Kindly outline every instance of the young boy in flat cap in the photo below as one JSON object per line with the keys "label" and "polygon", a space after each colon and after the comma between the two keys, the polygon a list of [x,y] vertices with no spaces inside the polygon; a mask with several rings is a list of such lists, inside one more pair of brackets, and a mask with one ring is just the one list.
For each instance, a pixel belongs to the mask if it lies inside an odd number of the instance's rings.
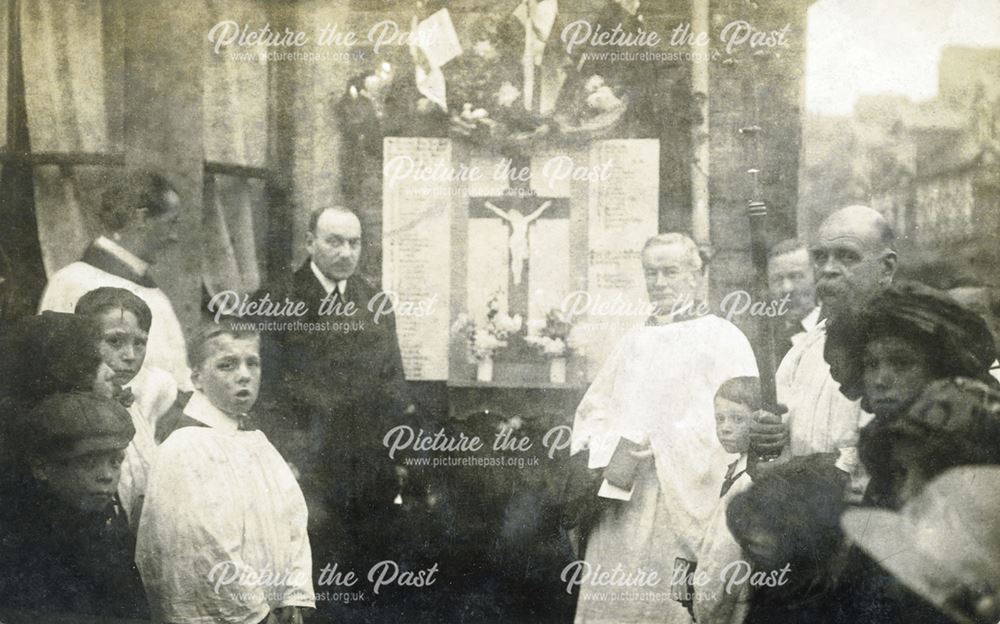
{"label": "young boy in flat cap", "polygon": [[116,493],[124,452],[135,432],[128,412],[115,401],[91,393],[73,392],[51,395],[26,414],[24,452],[32,476],[16,499],[2,509],[0,551],[0,600],[5,607],[41,612],[58,612],[121,618],[147,618],[148,608],[138,571],[133,561],[135,544]]}
{"label": "young boy in flat cap", "polygon": [[260,382],[259,336],[224,321],[207,326],[192,338],[188,351],[195,391],[158,450],[158,457],[151,473],[138,532],[137,562],[148,591],[155,620],[174,624],[203,623],[255,624],[259,622],[300,623],[303,610],[314,608],[310,546],[306,531],[307,510],[301,491],[289,467],[263,433],[246,428],[246,415],[257,399]]}

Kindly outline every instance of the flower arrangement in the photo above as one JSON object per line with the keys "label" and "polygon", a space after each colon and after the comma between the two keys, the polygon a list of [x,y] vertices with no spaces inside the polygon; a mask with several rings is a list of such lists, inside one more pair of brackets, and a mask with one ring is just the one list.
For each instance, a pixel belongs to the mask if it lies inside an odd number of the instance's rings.
{"label": "flower arrangement", "polygon": [[496,350],[507,347],[510,336],[517,333],[522,328],[522,317],[518,315],[511,316],[505,311],[501,309],[499,293],[495,293],[487,303],[486,324],[480,328],[475,320],[467,313],[460,314],[451,328],[452,335],[465,341],[467,361],[473,365],[491,358]]}
{"label": "flower arrangement", "polygon": [[[525,24],[527,4],[498,7],[463,18],[456,33],[463,46],[458,55],[433,70],[437,88],[436,98],[418,87],[417,67],[430,71],[412,50],[384,59],[352,79],[339,100],[337,110],[346,146],[367,139],[380,146],[382,136],[450,136],[513,151],[552,141],[578,141],[602,137],[620,125],[644,84],[645,74],[636,74],[616,63],[584,62],[584,46],[570,54],[559,38],[556,4],[541,0],[532,9],[538,39],[529,44]],[[607,0],[607,14],[601,18],[612,26],[624,20],[642,26],[638,0]],[[534,56],[528,57],[533,44]]]}
{"label": "flower arrangement", "polygon": [[470,34],[474,43],[470,49],[443,68],[448,86],[448,106],[450,117],[449,133],[474,140],[491,141],[521,138],[525,140],[536,135],[545,135],[548,131],[545,118],[535,112],[525,109],[520,60],[523,36],[518,31],[523,30],[515,18],[501,13],[484,17],[472,26]]}
{"label": "flower arrangement", "polygon": [[554,308],[547,313],[545,321],[537,333],[532,332],[525,338],[525,342],[541,352],[545,357],[554,358],[566,357],[573,353],[581,354],[583,350],[583,345],[578,331],[574,331],[575,318],[560,309]]}

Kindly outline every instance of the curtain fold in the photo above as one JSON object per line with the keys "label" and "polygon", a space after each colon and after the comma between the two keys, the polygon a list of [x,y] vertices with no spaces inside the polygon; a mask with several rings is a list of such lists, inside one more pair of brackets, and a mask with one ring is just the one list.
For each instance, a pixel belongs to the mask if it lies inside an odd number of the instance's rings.
{"label": "curtain fold", "polygon": [[261,273],[258,249],[262,227],[257,227],[255,213],[259,214],[264,202],[263,185],[229,176],[217,175],[206,175],[204,195],[205,206],[204,221],[206,243],[202,266],[202,277],[209,294],[213,295],[223,291],[234,291],[241,294],[250,294],[261,286]]}
{"label": "curtain fold", "polygon": [[[104,3],[99,0],[88,2],[61,2],[57,0],[34,0],[20,3],[22,58],[25,77],[24,88],[28,127],[33,152],[79,152],[107,154],[121,149],[113,144],[107,114]],[[96,214],[100,195],[89,191],[109,174],[100,167],[36,166],[33,171],[37,228],[44,266],[48,275],[79,258],[89,241],[97,234],[95,220],[86,216]]]}
{"label": "curtain fold", "polygon": [[[217,54],[213,45],[207,45],[203,100],[205,157],[206,161],[264,168],[267,164],[268,134],[268,64],[265,46],[223,46]],[[263,200],[262,181],[221,175],[207,175],[205,181],[203,282],[210,295],[226,290],[249,294],[260,286],[262,269],[260,259],[267,258],[261,233],[267,222],[257,212]],[[209,21],[206,31],[224,20],[238,24],[261,25],[269,23],[266,6],[262,3],[239,0],[206,0]]]}
{"label": "curtain fold", "polygon": [[106,153],[110,151],[105,105],[105,92],[102,1],[68,2],[56,0],[34,0],[21,3],[22,44],[26,103],[33,152],[72,152],[76,151]]}
{"label": "curtain fold", "polygon": [[[267,113],[268,103],[266,46],[223,46],[217,55],[213,45],[206,45],[206,62],[203,100],[204,112],[204,140],[206,160],[264,168],[267,163]],[[265,4],[241,0],[206,0],[209,22],[206,26],[206,33],[216,24],[223,21],[260,27],[269,22]]]}
{"label": "curtain fold", "polygon": [[8,60],[7,56],[9,32],[8,16],[9,10],[9,0],[0,0],[0,50],[4,51],[0,58],[0,148],[6,148],[8,140],[7,135],[7,112],[8,104],[7,100],[8,78]]}

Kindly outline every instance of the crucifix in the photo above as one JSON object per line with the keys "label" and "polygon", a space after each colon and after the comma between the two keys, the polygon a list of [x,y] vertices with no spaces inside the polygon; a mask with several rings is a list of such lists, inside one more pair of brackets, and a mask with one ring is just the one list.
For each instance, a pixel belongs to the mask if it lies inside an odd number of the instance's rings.
{"label": "crucifix", "polygon": [[527,316],[529,304],[530,248],[530,233],[533,225],[541,219],[569,219],[569,198],[545,198],[547,197],[506,195],[499,197],[470,197],[470,218],[500,218],[509,230],[507,249],[508,257],[508,309],[510,314],[518,313]]}
{"label": "crucifix", "polygon": [[522,282],[525,262],[528,258],[528,229],[532,222],[541,216],[552,203],[549,199],[527,216],[523,215],[517,206],[511,207],[505,212],[486,199],[484,206],[509,223],[511,231],[509,243],[510,268],[513,285],[518,287]]}

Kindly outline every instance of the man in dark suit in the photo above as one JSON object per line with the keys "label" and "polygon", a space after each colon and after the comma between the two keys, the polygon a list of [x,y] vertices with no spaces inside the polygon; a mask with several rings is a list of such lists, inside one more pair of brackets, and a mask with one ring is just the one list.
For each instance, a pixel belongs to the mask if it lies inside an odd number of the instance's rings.
{"label": "man in dark suit", "polygon": [[[399,491],[395,467],[382,444],[383,435],[413,411],[408,400],[394,315],[376,316],[368,304],[379,291],[356,273],[362,242],[361,224],[356,215],[343,207],[329,207],[312,213],[305,242],[310,258],[281,285],[266,292],[272,301],[303,302],[308,310],[303,316],[268,320],[300,322],[289,329],[263,332],[262,428],[297,471],[309,505],[314,535],[314,567],[318,572],[327,563],[339,562],[341,571],[348,565],[363,574],[373,562],[394,558],[396,546],[385,537],[384,525],[396,516],[395,498]],[[379,298],[371,307],[378,310]]]}

